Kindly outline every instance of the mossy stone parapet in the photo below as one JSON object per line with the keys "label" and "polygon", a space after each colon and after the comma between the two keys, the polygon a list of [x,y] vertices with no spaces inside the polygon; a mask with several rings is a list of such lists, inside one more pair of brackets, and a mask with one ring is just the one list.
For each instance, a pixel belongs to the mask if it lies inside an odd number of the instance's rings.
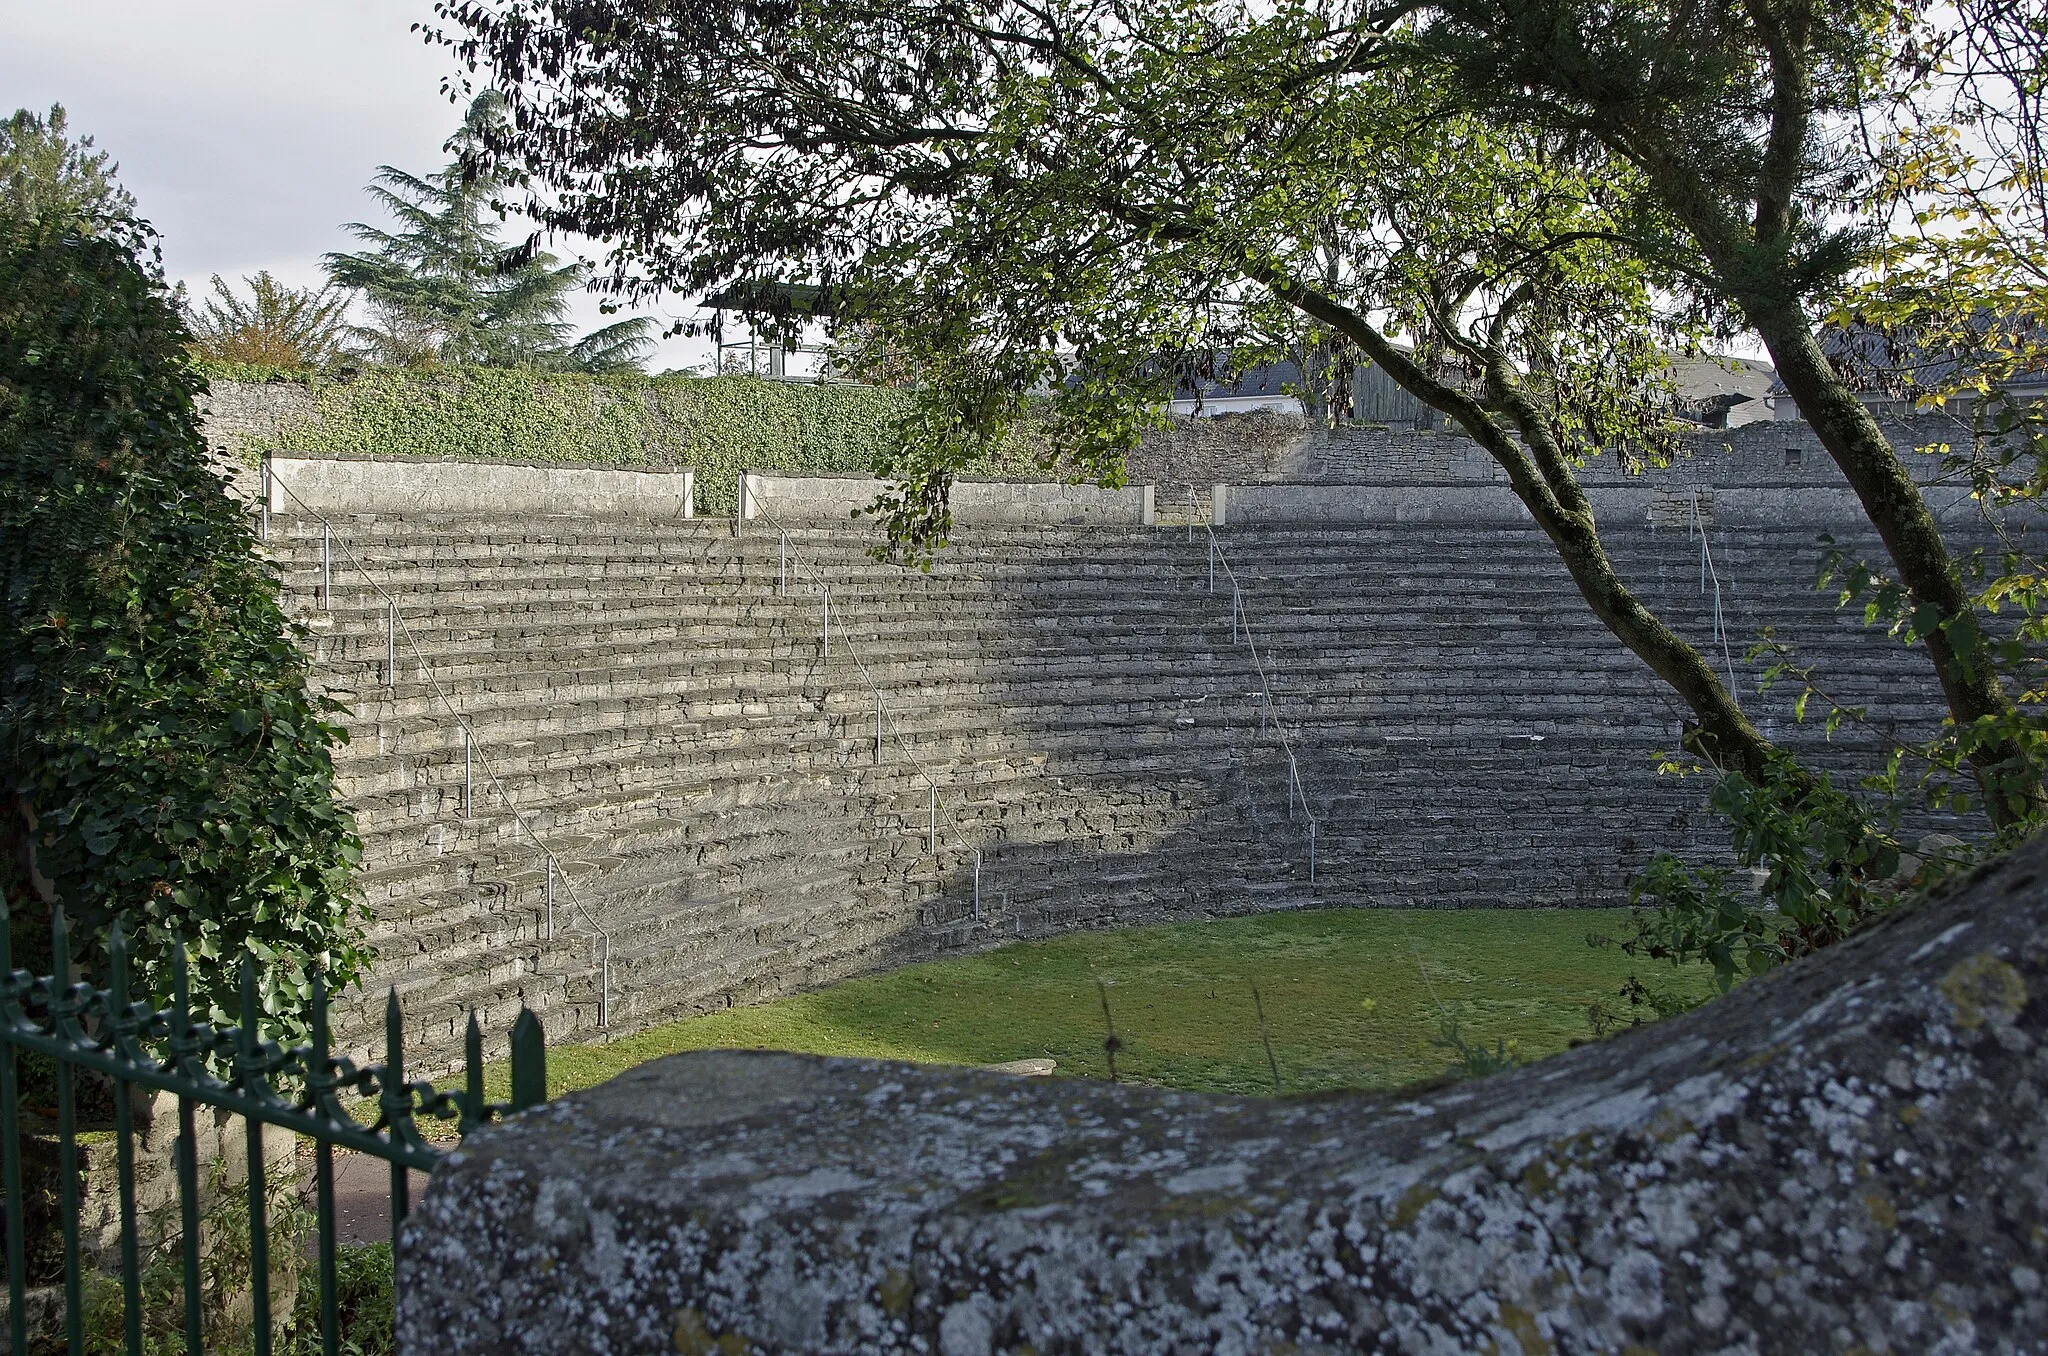
{"label": "mossy stone parapet", "polygon": [[1506,1075],[1417,1095],[1261,1101],[873,1062],[734,1052],[675,1055],[481,1133],[437,1173],[403,1240],[399,1351],[940,1353],[1423,1352],[2038,1352],[2048,1348],[2048,1156],[2040,1130],[2048,1069],[2048,843],[2035,842],[1963,887],[1694,1013]]}

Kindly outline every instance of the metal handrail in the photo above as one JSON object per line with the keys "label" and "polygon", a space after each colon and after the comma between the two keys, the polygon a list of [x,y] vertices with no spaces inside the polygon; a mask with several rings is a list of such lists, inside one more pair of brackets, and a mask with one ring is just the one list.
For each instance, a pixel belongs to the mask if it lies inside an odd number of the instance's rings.
{"label": "metal handrail", "polygon": [[[821,652],[829,653],[830,585],[804,559],[801,551],[790,542],[788,527],[757,499],[753,504],[754,511],[776,526],[780,535],[781,567],[784,574],[805,574],[824,599],[824,629],[821,635]],[[927,784],[932,799],[931,824],[927,850],[937,855],[937,828],[941,809],[938,781],[917,757],[898,730],[890,729],[888,734],[906,761]],[[842,644],[859,669],[863,680],[876,703],[878,746],[880,741],[885,703],[880,687],[849,632],[842,631]],[[947,825],[956,838],[965,838],[949,808],[943,813]],[[980,851],[974,850],[977,905],[979,893]]]}
{"label": "metal handrail", "polygon": [[[553,939],[553,893],[555,877],[560,877],[574,915],[582,920],[599,941],[600,986],[598,1028],[608,1030],[611,998],[610,971],[612,936],[584,905],[558,853],[529,822],[525,811],[516,803],[498,775],[489,755],[478,743],[472,725],[440,683],[406,622],[396,598],[372,575],[343,538],[337,537],[328,518],[311,507],[272,471],[267,471],[267,483],[282,489],[306,515],[318,520],[323,526],[323,553],[337,540],[345,557],[367,584],[387,605],[387,685],[395,686],[395,642],[401,632],[427,684],[461,729],[465,746],[464,816],[472,814],[467,766],[472,756],[482,764],[486,783],[495,791],[517,826],[542,854],[547,872],[544,904],[548,941]],[[323,561],[323,578],[332,583],[328,567]],[[266,517],[270,496],[264,498]]]}
{"label": "metal handrail", "polygon": [[1713,638],[1721,643],[1729,679],[1730,696],[1740,710],[1739,687],[1723,616],[1722,589],[1711,553],[1709,534],[1700,510],[1698,492],[1695,488],[1690,494],[1689,536],[1696,530],[1701,544],[1701,593],[1706,593],[1710,585],[1713,593]]}
{"label": "metal handrail", "polygon": [[1261,729],[1269,719],[1288,761],[1290,820],[1294,818],[1297,802],[1308,827],[1309,859],[1309,884],[1315,883],[1317,860],[1317,821],[1308,806],[1305,786],[1300,777],[1295,750],[1272,704],[1272,686],[1263,664],[1243,602],[1243,591],[1216,536],[1213,524],[1205,525],[1210,547],[1210,592],[1215,593],[1215,566],[1220,563],[1232,594],[1233,639],[1241,635],[1249,650],[1261,684]]}

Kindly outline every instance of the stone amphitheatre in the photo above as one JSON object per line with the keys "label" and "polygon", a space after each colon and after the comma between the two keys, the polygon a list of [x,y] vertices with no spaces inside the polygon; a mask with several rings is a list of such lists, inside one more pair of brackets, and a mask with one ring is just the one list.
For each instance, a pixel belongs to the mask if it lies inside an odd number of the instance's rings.
{"label": "stone amphitheatre", "polygon": [[[1586,609],[1548,545],[1474,446],[1450,434],[1356,428],[1271,446],[1216,436],[1147,448],[1123,490],[1010,482],[960,486],[955,539],[925,573],[875,562],[873,523],[850,517],[873,483],[765,472],[748,478],[741,518],[695,516],[686,473],[371,460],[278,451],[268,460],[266,541],[312,641],[316,678],[347,710],[339,775],[366,845],[361,884],[380,958],[369,991],[396,986],[420,1060],[446,1064],[470,1009],[501,1030],[521,1003],[542,1015],[552,1041],[588,1039],[829,983],[864,971],[1068,929],[1301,908],[1614,905],[1652,849],[1709,849],[1726,836],[1703,810],[1704,781],[1659,774],[1655,754],[1678,747],[1679,707]],[[1886,719],[1931,727],[1943,712],[1923,659],[1875,637],[1812,585],[1826,533],[1852,551],[1875,546],[1855,502],[1804,424],[1768,422],[1701,434],[1693,457],[1632,477],[1601,461],[1585,472],[1606,539],[1632,587],[1725,671],[1768,734],[1841,770],[1871,766],[1887,732],[1846,726],[1831,740],[1791,717],[1791,691],[1762,692],[1744,650],[1765,627],[1823,669],[1840,702],[1882,696]],[[216,438],[252,416],[229,387],[212,412]],[[1966,496],[1928,492],[1952,529],[1967,521]]]}

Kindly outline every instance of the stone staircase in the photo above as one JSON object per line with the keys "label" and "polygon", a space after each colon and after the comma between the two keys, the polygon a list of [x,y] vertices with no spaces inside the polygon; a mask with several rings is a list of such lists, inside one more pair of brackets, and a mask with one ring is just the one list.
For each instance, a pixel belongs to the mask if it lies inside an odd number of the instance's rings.
{"label": "stone staircase", "polygon": [[[371,990],[397,986],[421,1060],[450,1058],[469,1009],[502,1028],[523,1001],[559,1040],[609,1033],[808,987],[888,964],[1066,928],[1332,904],[1432,906],[1612,903],[1648,850],[1713,842],[1700,784],[1654,775],[1651,754],[1676,746],[1677,706],[1586,610],[1548,545],[1529,527],[1220,530],[1316,822],[1315,872],[1249,651],[1233,640],[1227,584],[1211,594],[1203,529],[970,529],[926,573],[875,564],[865,532],[846,527],[791,530],[802,572],[781,583],[782,539],[771,526],[594,519],[336,518],[332,598],[321,596],[321,524],[273,514],[269,539],[295,611],[311,625],[318,680],[346,706],[352,741],[338,763],[366,847],[361,886],[380,956]],[[1845,695],[1925,693],[1904,712],[1916,724],[1941,715],[1922,660],[1862,635],[1818,595],[1764,584],[1811,576],[1811,535],[1716,530],[1715,553],[1734,635],[1768,625],[1797,640]],[[1615,532],[1615,553],[1654,604],[1697,641],[1712,625],[1686,533]],[[1874,756],[1860,733],[1828,749],[1846,767]],[[400,606],[396,673],[387,673],[386,598]],[[1757,700],[1764,719],[1789,728],[1788,694]],[[823,646],[816,580],[831,588],[831,643]],[[379,1004],[365,1000],[350,1029],[367,1045]],[[885,731],[877,756],[873,683],[883,696]]]}

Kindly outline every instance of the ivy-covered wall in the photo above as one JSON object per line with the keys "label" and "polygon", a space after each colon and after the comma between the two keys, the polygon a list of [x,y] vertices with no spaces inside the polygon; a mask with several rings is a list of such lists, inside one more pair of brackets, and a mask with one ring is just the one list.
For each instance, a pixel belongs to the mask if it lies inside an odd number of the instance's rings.
{"label": "ivy-covered wall", "polygon": [[[699,512],[714,515],[734,513],[740,469],[869,473],[910,405],[909,393],[892,388],[787,383],[743,376],[560,375],[501,369],[419,372],[374,368],[339,379],[224,366],[207,370],[213,386],[211,441],[231,443],[245,458],[270,450],[633,466],[689,466],[697,471]],[[1014,466],[988,467],[989,472],[1030,473],[1030,456],[1020,449]],[[275,385],[295,382],[304,396],[280,402]],[[265,417],[238,421],[235,410],[260,405]],[[279,407],[304,412],[277,418]]]}

